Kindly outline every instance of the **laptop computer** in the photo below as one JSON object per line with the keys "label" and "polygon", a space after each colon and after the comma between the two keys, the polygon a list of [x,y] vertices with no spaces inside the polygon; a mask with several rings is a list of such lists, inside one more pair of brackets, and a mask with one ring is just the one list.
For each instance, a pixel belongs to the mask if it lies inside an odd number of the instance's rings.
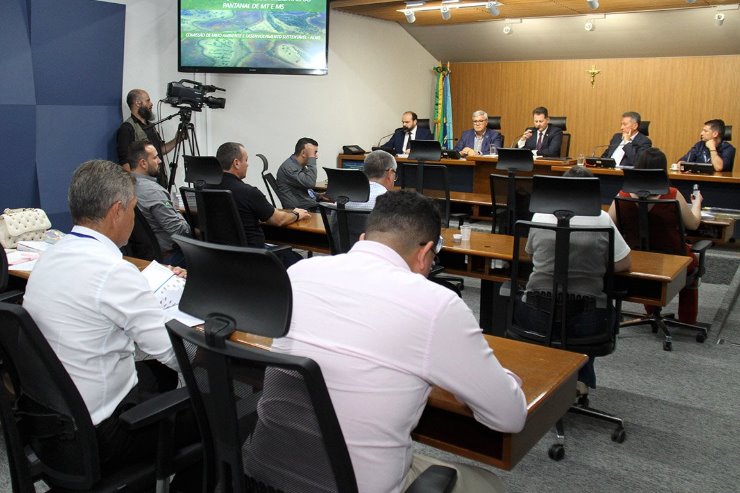
{"label": "laptop computer", "polygon": [[586,157],[585,160],[585,165],[590,167],[609,168],[616,168],[616,162],[613,158],[603,157]]}
{"label": "laptop computer", "polygon": [[210,156],[188,156],[184,156],[185,176],[185,182],[196,184],[200,183],[204,185],[217,185],[221,183],[223,172],[222,168],[216,157]]}
{"label": "laptop computer", "polygon": [[666,170],[662,169],[623,169],[624,176],[622,190],[629,193],[653,195],[661,195],[667,193],[669,189],[669,181],[667,175]]}
{"label": "laptop computer", "polygon": [[682,171],[687,173],[704,174],[713,174],[715,170],[711,163],[683,162],[681,166]]}
{"label": "laptop computer", "polygon": [[410,152],[408,158],[409,160],[426,161],[440,161],[442,153],[441,144],[435,140],[410,140]]}
{"label": "laptop computer", "polygon": [[500,148],[498,151],[498,161],[495,169],[523,171],[532,171],[534,158],[531,150],[524,148]]}

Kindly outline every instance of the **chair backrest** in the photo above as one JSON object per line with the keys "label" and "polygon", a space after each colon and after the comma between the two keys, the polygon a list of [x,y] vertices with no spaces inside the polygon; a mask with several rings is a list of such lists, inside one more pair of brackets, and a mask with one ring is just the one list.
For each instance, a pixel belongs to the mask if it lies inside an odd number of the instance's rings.
{"label": "chair backrest", "polygon": [[261,160],[263,164],[263,168],[261,174],[264,183],[269,197],[273,207],[278,207],[275,200],[278,196],[277,191],[277,183],[275,178],[273,174],[268,171],[268,160],[264,155],[260,154],[255,155]]}
{"label": "chair backrest", "polygon": [[176,236],[185,256],[190,272],[180,305],[181,309],[207,320],[203,331],[189,328],[174,320],[167,323],[167,329],[191,396],[208,457],[213,458],[222,488],[226,491],[280,491],[357,491],[352,464],[320,368],[310,359],[273,352],[231,341],[230,336],[236,329],[265,337],[279,337],[288,332],[292,310],[292,291],[286,271],[275,255],[265,250],[209,244]]}
{"label": "chair backrest", "polygon": [[550,117],[549,125],[560,128],[564,133],[567,129],[567,124],[566,126],[567,117],[565,116],[550,116],[549,119]]}
{"label": "chair backrest", "polygon": [[185,182],[194,184],[196,188],[202,188],[208,185],[217,185],[221,182],[223,171],[221,165],[215,156],[184,156],[185,174]]}
{"label": "chair backrest", "polygon": [[[501,116],[489,116],[488,118],[487,129],[496,130],[500,132],[501,128]],[[504,145],[505,137],[503,134],[501,134],[502,146]]]}
{"label": "chair backrest", "polygon": [[732,125],[725,125],[725,131],[722,140],[727,141],[731,141],[732,137]]}
{"label": "chair backrest", "polygon": [[661,200],[657,199],[624,197],[616,196],[615,200],[616,220],[617,226],[628,245],[633,249],[679,255],[686,255],[686,235],[679,204],[677,200]]}
{"label": "chair backrest", "polygon": [[[611,226],[584,227],[570,225],[568,220],[559,220],[558,224],[546,224],[529,221],[517,221],[514,228],[513,259],[511,269],[512,284],[507,308],[506,333],[508,337],[559,348],[572,350],[595,356],[602,356],[612,353],[616,345],[617,319],[613,296],[614,231]],[[521,273],[530,269],[522,269],[520,256],[522,240],[526,241],[526,236],[532,237],[537,230],[542,230],[538,245],[543,245],[545,240],[554,243],[555,258],[552,264],[552,287],[549,291],[549,302],[537,306],[540,325],[536,327],[520,326],[515,319],[517,298],[526,280]],[[580,275],[578,270],[570,267],[578,261],[577,252],[572,254],[570,248],[577,243],[581,244],[580,251],[587,245],[591,254],[597,255],[592,245],[605,244],[604,260],[603,291],[606,297],[605,307],[596,318],[600,330],[589,331],[587,335],[574,333],[569,330],[571,318],[577,314],[581,315],[581,308],[575,305],[581,300],[569,294],[569,276]],[[607,241],[603,243],[603,236],[607,236]]]}
{"label": "chair backrest", "polygon": [[368,177],[364,172],[358,169],[354,169],[332,168],[324,167],[327,177],[327,187],[326,194],[339,205],[343,207],[345,203],[349,201],[358,202],[365,202],[369,201],[370,186]]}
{"label": "chair backrest", "polygon": [[[493,213],[492,232],[497,232],[501,234],[513,234],[513,225],[518,220],[529,220],[532,216],[529,210],[529,204],[532,191],[533,178],[529,176],[513,176],[494,174],[489,175],[489,181]],[[511,183],[513,179],[513,195],[510,188]]]}
{"label": "chair backrest", "polygon": [[182,186],[184,187],[180,187],[180,195],[185,212],[185,217],[190,227],[192,236],[197,239],[202,239],[202,232],[198,220],[196,195],[195,194],[195,189],[193,188]]}
{"label": "chair backrest", "polygon": [[195,190],[198,220],[203,236],[204,241],[219,244],[239,246],[247,246],[247,241],[243,226],[235,203],[230,190],[217,190],[205,189],[203,190]]}
{"label": "chair backrest", "polygon": [[427,195],[431,195],[438,199],[443,201],[444,209],[440,211],[443,227],[449,227],[450,215],[450,193],[449,178],[447,166],[422,163],[417,164],[415,163],[399,162],[397,169],[400,189],[413,188],[419,193],[424,195],[427,190]]}
{"label": "chair backrest", "polygon": [[123,251],[126,255],[146,260],[151,260],[162,261],[162,252],[156,237],[151,227],[138,206],[134,208],[135,214],[133,229],[127,244],[123,247]]}
{"label": "chair backrest", "polygon": [[360,235],[364,232],[368,217],[372,210],[366,209],[358,210],[339,207],[333,204],[323,202],[319,203],[322,219],[331,251],[332,255],[343,253],[347,253],[358,240]]}
{"label": "chair backrest", "polygon": [[[95,430],[84,402],[72,380],[29,314],[19,305],[0,303],[0,415],[8,452],[13,491],[27,493],[34,492],[33,482],[41,477],[52,486],[81,490],[89,490],[100,477],[100,470]],[[40,464],[30,464],[27,456],[27,447],[39,458]]]}
{"label": "chair backrest", "polygon": [[431,132],[431,128],[430,123],[431,125],[430,119],[426,118],[418,118],[417,121],[417,127],[425,128],[430,130]]}
{"label": "chair backrest", "polygon": [[570,153],[571,134],[567,132],[563,132],[562,137],[560,153],[560,157],[569,157]]}
{"label": "chair backrest", "polygon": [[4,248],[0,247],[0,293],[4,292],[7,289],[9,280],[9,263]]}
{"label": "chair backrest", "polygon": [[650,121],[641,120],[641,121],[638,127],[638,131],[642,134],[646,136],[649,136],[649,131]]}

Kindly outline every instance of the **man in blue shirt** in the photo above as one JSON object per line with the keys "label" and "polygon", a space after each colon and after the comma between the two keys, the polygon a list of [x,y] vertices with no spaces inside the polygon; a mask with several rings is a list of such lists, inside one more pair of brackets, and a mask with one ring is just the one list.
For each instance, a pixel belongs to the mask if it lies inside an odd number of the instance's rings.
{"label": "man in blue shirt", "polygon": [[690,162],[711,163],[716,171],[732,171],[736,149],[723,139],[725,132],[725,124],[723,120],[719,119],[713,119],[705,122],[700,134],[700,141],[695,144],[684,156],[680,158],[679,162]]}

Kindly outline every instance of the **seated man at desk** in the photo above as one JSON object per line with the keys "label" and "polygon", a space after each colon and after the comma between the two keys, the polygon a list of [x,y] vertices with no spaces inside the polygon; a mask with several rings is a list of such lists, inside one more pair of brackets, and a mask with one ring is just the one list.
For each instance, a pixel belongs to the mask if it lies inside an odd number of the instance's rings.
{"label": "seated man at desk", "polygon": [[283,207],[287,209],[300,208],[313,211],[317,210],[318,202],[323,197],[312,189],[316,186],[318,143],[313,139],[303,136],[295,145],[294,154],[284,161],[278,170],[276,178],[277,184],[277,193]]}
{"label": "seated man at desk", "polygon": [[367,202],[347,202],[346,208],[371,210],[375,207],[376,198],[381,195],[392,189],[397,178],[397,164],[395,158],[387,152],[382,150],[375,150],[368,154],[364,160],[363,171],[368,178],[370,188],[369,197]]}
{"label": "seated man at desk", "polygon": [[183,216],[173,206],[170,195],[157,181],[162,163],[154,146],[147,140],[140,140],[132,143],[129,147],[129,163],[131,172],[135,179],[135,189],[137,200],[137,206],[146,220],[155,236],[161,250],[164,264],[184,266],[184,256],[171,237],[176,234],[190,236],[191,232],[189,225]]}
{"label": "seated man at desk", "polygon": [[[243,226],[248,246],[256,248],[265,248],[265,236],[260,223],[265,223],[276,226],[283,226],[311,216],[305,209],[295,208],[291,211],[278,210],[270,203],[259,189],[243,182],[247,175],[248,163],[248,154],[242,143],[228,142],[223,144],[217,149],[216,157],[223,170],[222,183],[214,188],[231,191],[235,203]],[[278,254],[286,268],[303,257],[292,251],[280,251]]]}
{"label": "seated man at desk", "polygon": [[547,108],[543,107],[537,107],[532,111],[534,128],[527,128],[517,142],[517,147],[532,150],[536,150],[538,155],[546,157],[559,157],[560,155],[563,133],[561,129],[557,127],[548,125],[550,121]]}
{"label": "seated man at desk", "polygon": [[[603,331],[606,323],[616,328],[617,322],[614,311],[606,308],[606,297],[603,291],[603,277],[606,271],[607,236],[590,233],[581,233],[571,236],[570,245],[568,289],[569,295],[574,297],[573,301],[569,300],[569,307],[575,311],[568,315],[568,332],[580,336]],[[544,334],[548,330],[549,314],[541,309],[549,306],[553,282],[553,269],[555,257],[555,232],[535,228],[530,231],[525,250],[532,257],[533,269],[522,297],[517,300],[515,308],[515,323],[522,328]],[[600,216],[574,216],[570,222],[571,226],[611,226],[614,231],[614,272],[627,271],[631,266],[630,249],[608,214],[602,210]],[[581,394],[588,394],[588,388],[596,388],[596,379],[593,357],[579,370],[577,390]],[[584,166],[574,166],[562,176],[569,177],[593,177],[592,173]],[[551,214],[535,213],[531,221],[556,225],[557,218]]]}
{"label": "seated man at desk", "polygon": [[[127,242],[134,225],[134,209],[137,203],[132,176],[115,163],[96,159],[82,164],[74,172],[68,192],[68,202],[74,225],[71,231],[39,259],[28,282],[23,304],[71,377],[87,407],[95,431],[102,470],[146,460],[156,461],[157,425],[129,431],[119,420],[120,414],[151,396],[142,384],[135,365],[135,346],[174,370],[178,370],[177,361],[165,328],[165,314],[151,290],[146,279],[133,264],[123,259],[119,248]],[[190,413],[188,422],[178,423],[174,436],[183,444],[192,443],[199,439],[196,425]],[[179,476],[178,485],[173,490],[201,491],[198,478]],[[202,471],[196,466],[188,472],[197,476]],[[184,276],[184,270],[173,268],[174,272]]]}
{"label": "seated man at desk", "polygon": [[614,158],[617,167],[634,166],[641,153],[652,146],[652,142],[647,136],[643,135],[638,131],[641,120],[639,113],[630,111],[623,113],[620,125],[620,132],[614,134],[609,145],[601,157]]}
{"label": "seated man at desk", "polygon": [[[398,191],[380,195],[368,220],[364,236],[346,255],[315,257],[300,262],[288,270],[293,290],[293,317],[287,337],[273,341],[272,349],[312,358],[320,365],[348,447],[360,492],[397,492],[409,485],[418,474],[437,461],[413,454],[410,434],[418,422],[432,386],[437,385],[449,391],[470,408],[479,422],[500,431],[519,432],[524,425],[528,413],[519,378],[501,366],[484,338],[473,313],[454,292],[426,279],[440,245],[440,216],[432,200],[414,192]],[[487,470],[456,464],[448,464],[458,470],[455,492],[503,491],[500,480]]]}
{"label": "seated man at desk", "polygon": [[480,109],[472,113],[473,128],[469,130],[464,131],[454,148],[462,156],[487,154],[491,153],[491,145],[497,149],[503,147],[503,137],[498,131],[487,128],[488,122],[488,114]]}
{"label": "seated man at desk", "polygon": [[382,147],[387,149],[391,153],[395,155],[402,154],[408,154],[411,140],[433,140],[434,138],[429,128],[419,127],[417,123],[418,118],[416,113],[411,111],[407,111],[402,114],[402,120],[401,118],[402,127],[396,129],[391,137]]}
{"label": "seated man at desk", "polygon": [[705,122],[700,134],[700,141],[695,144],[684,156],[679,159],[679,162],[688,162],[711,163],[715,171],[732,171],[736,149],[728,142],[722,140],[725,132],[725,124],[723,120],[719,119],[713,119]]}

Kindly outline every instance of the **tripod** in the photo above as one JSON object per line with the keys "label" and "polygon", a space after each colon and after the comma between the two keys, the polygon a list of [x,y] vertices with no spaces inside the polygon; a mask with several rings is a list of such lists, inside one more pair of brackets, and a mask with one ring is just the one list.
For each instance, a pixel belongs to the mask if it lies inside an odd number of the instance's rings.
{"label": "tripod", "polygon": [[179,112],[180,120],[176,134],[177,138],[174,150],[173,158],[170,164],[170,175],[167,189],[171,190],[175,183],[175,178],[178,166],[179,157],[182,153],[183,159],[186,154],[186,146],[185,141],[188,141],[189,155],[196,156],[200,155],[197,139],[194,129],[194,124],[191,122],[192,110],[188,108],[181,108]]}

